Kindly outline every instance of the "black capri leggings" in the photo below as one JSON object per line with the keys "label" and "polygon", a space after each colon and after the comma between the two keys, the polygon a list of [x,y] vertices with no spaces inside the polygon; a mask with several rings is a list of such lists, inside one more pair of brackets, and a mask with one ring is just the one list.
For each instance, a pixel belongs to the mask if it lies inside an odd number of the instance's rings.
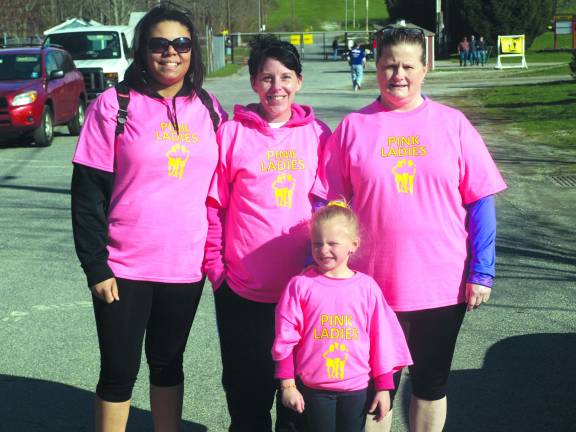
{"label": "black capri leggings", "polygon": [[[412,357],[414,364],[409,368],[412,385],[412,394],[421,399],[432,401],[442,399],[446,394],[448,379],[458,334],[466,312],[466,303],[457,305],[410,312],[397,312],[396,314],[404,332]],[[396,390],[399,384],[401,372],[397,372],[395,376]],[[391,400],[395,395],[395,391],[391,391]]]}
{"label": "black capri leggings", "polygon": [[110,304],[93,297],[93,303],[99,341],[101,360],[100,375],[96,393],[102,400],[110,402],[123,402],[129,400],[138,374],[141,358],[143,339],[146,335],[145,350],[150,372],[150,384],[161,387],[179,386],[184,380],[182,364],[185,347],[198,305],[201,297],[204,281],[178,284],[137,281],[116,278],[120,300]]}

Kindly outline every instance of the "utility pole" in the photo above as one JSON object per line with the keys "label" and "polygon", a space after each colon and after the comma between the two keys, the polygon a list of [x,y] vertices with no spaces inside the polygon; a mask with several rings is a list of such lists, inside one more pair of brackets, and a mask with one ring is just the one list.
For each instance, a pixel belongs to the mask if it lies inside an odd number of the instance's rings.
{"label": "utility pole", "polygon": [[295,0],[292,0],[292,24],[291,29],[293,33],[295,29]]}
{"label": "utility pole", "polygon": [[353,0],[353,28],[355,31],[356,27],[356,0]]}
{"label": "utility pole", "polygon": [[261,0],[257,0],[258,6],[257,5],[258,19],[258,32],[261,32],[262,28],[262,23],[261,4]]}
{"label": "utility pole", "polygon": [[365,0],[365,8],[366,12],[365,19],[365,31],[368,32],[369,30],[369,0]]}
{"label": "utility pole", "polygon": [[436,0],[436,11],[435,9],[436,14],[435,18],[436,24],[436,29],[437,51],[440,56],[442,55],[444,50],[445,44],[445,37],[444,26],[442,8],[442,0]]}
{"label": "utility pole", "polygon": [[345,30],[347,33],[348,29],[348,0],[345,0]]}
{"label": "utility pole", "polygon": [[292,8],[291,13],[291,31],[294,32],[295,30],[295,0],[292,0],[291,5]]}
{"label": "utility pole", "polygon": [[231,28],[231,24],[230,5],[230,0],[226,0],[227,12],[227,29],[229,32],[230,33],[232,32]]}

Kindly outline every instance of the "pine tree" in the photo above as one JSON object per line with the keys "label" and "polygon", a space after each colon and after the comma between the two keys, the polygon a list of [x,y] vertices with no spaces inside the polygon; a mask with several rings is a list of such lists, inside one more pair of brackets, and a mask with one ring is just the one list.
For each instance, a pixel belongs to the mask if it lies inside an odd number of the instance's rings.
{"label": "pine tree", "polygon": [[543,33],[554,12],[554,0],[444,0],[450,3],[448,8],[450,25],[447,29],[453,41],[459,41],[463,36],[476,35],[482,35],[491,43],[495,43],[498,35],[506,35],[525,34],[527,48],[531,45],[535,37]]}

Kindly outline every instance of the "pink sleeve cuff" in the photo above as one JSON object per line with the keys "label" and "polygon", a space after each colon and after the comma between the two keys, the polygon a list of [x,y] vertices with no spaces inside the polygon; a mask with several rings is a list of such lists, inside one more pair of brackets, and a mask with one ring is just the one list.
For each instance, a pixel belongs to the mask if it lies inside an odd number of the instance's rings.
{"label": "pink sleeve cuff", "polygon": [[293,352],[289,356],[283,359],[276,362],[275,378],[282,379],[290,379],[294,378],[295,373],[294,368],[294,361]]}
{"label": "pink sleeve cuff", "polygon": [[203,268],[213,286],[214,289],[218,288],[221,283],[224,279],[225,267],[223,259],[223,217],[224,212],[216,206],[210,199],[207,206],[208,231],[207,235]]}
{"label": "pink sleeve cuff", "polygon": [[378,376],[374,378],[374,382],[376,391],[390,390],[394,390],[395,386],[393,378],[394,374],[393,372],[389,372]]}

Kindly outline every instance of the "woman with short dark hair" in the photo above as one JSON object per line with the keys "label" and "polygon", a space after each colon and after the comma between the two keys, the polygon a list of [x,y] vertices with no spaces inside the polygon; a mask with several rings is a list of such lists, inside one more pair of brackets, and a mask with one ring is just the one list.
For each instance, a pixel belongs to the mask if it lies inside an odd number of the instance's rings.
{"label": "woman with short dark hair", "polygon": [[[330,132],[329,128],[316,118],[311,107],[294,103],[303,79],[299,54],[293,45],[270,36],[261,36],[252,41],[249,61],[250,85],[258,97],[258,103],[234,107],[234,119],[225,123],[219,130],[220,160],[210,193],[209,214],[211,228],[207,244],[206,263],[207,274],[215,288],[215,301],[223,367],[222,381],[226,394],[231,421],[229,432],[268,432],[272,430],[270,410],[273,404],[276,388],[271,350],[274,338],[275,306],[288,280],[304,268],[308,247],[308,231],[305,223],[313,212],[310,191],[316,177],[319,153]],[[291,413],[277,401],[276,431],[289,431]]]}

